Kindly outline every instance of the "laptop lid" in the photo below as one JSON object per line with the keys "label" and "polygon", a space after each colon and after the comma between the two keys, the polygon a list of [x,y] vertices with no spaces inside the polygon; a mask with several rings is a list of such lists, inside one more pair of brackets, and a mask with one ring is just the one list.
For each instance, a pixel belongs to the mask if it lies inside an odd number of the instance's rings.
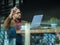
{"label": "laptop lid", "polygon": [[35,15],[32,20],[30,28],[31,27],[32,28],[36,28],[40,26],[42,19],[43,15]]}

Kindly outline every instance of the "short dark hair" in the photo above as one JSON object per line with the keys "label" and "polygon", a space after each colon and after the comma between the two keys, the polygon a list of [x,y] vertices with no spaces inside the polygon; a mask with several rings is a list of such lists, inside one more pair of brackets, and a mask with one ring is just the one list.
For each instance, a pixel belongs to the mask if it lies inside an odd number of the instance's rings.
{"label": "short dark hair", "polygon": [[18,5],[15,5],[16,7],[22,11],[22,7]]}
{"label": "short dark hair", "polygon": [[19,10],[19,6],[18,5],[14,5],[18,8]]}

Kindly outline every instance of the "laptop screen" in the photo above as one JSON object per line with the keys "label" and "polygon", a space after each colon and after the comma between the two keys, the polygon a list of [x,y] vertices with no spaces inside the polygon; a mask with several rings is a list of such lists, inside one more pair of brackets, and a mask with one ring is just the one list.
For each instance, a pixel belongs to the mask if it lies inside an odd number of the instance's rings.
{"label": "laptop screen", "polygon": [[[35,15],[32,20],[32,21],[30,25],[30,29],[35,29],[39,27],[41,23],[43,15]],[[22,25],[21,28],[21,30],[25,30],[25,25]]]}
{"label": "laptop screen", "polygon": [[31,24],[31,28],[35,28],[39,26],[40,26],[42,19],[43,15],[35,15],[32,20]]}

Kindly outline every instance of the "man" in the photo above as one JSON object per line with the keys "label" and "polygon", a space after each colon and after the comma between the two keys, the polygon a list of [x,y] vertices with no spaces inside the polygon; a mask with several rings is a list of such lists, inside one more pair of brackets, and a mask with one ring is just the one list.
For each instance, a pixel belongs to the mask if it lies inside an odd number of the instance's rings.
{"label": "man", "polygon": [[[20,30],[18,28],[20,28],[19,26],[21,25],[20,23],[25,23],[26,21],[24,21],[23,20],[21,21],[21,11],[17,7],[14,7],[11,11],[8,17],[6,19],[4,23],[4,29],[7,29],[8,26],[10,25],[10,27],[12,27],[15,28],[16,30]],[[19,24],[19,25],[18,24]],[[17,27],[18,26],[18,27]]]}
{"label": "man", "polygon": [[[14,30],[20,30],[20,27],[22,23],[26,23],[26,21],[23,21],[21,20],[21,11],[16,6],[14,8],[12,8],[11,12],[10,12],[9,16],[6,19],[3,26],[5,30],[11,30],[11,29],[14,29]],[[22,40],[21,39],[22,39],[22,36],[19,34],[16,37],[17,37],[17,43],[18,45],[22,45],[22,42],[21,42]],[[13,34],[10,34],[10,37],[11,37],[11,35],[13,35]],[[9,26],[9,29],[8,29]],[[14,32],[14,31],[13,31]],[[20,40],[19,40],[20,39]],[[18,40],[19,40],[19,41]]]}

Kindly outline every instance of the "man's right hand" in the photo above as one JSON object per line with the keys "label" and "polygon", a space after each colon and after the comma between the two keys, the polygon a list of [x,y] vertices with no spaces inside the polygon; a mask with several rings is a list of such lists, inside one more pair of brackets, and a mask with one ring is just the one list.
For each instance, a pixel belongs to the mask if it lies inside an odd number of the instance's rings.
{"label": "man's right hand", "polygon": [[9,18],[12,18],[15,10],[17,9],[17,7],[13,7],[15,8],[12,8],[10,13]]}

